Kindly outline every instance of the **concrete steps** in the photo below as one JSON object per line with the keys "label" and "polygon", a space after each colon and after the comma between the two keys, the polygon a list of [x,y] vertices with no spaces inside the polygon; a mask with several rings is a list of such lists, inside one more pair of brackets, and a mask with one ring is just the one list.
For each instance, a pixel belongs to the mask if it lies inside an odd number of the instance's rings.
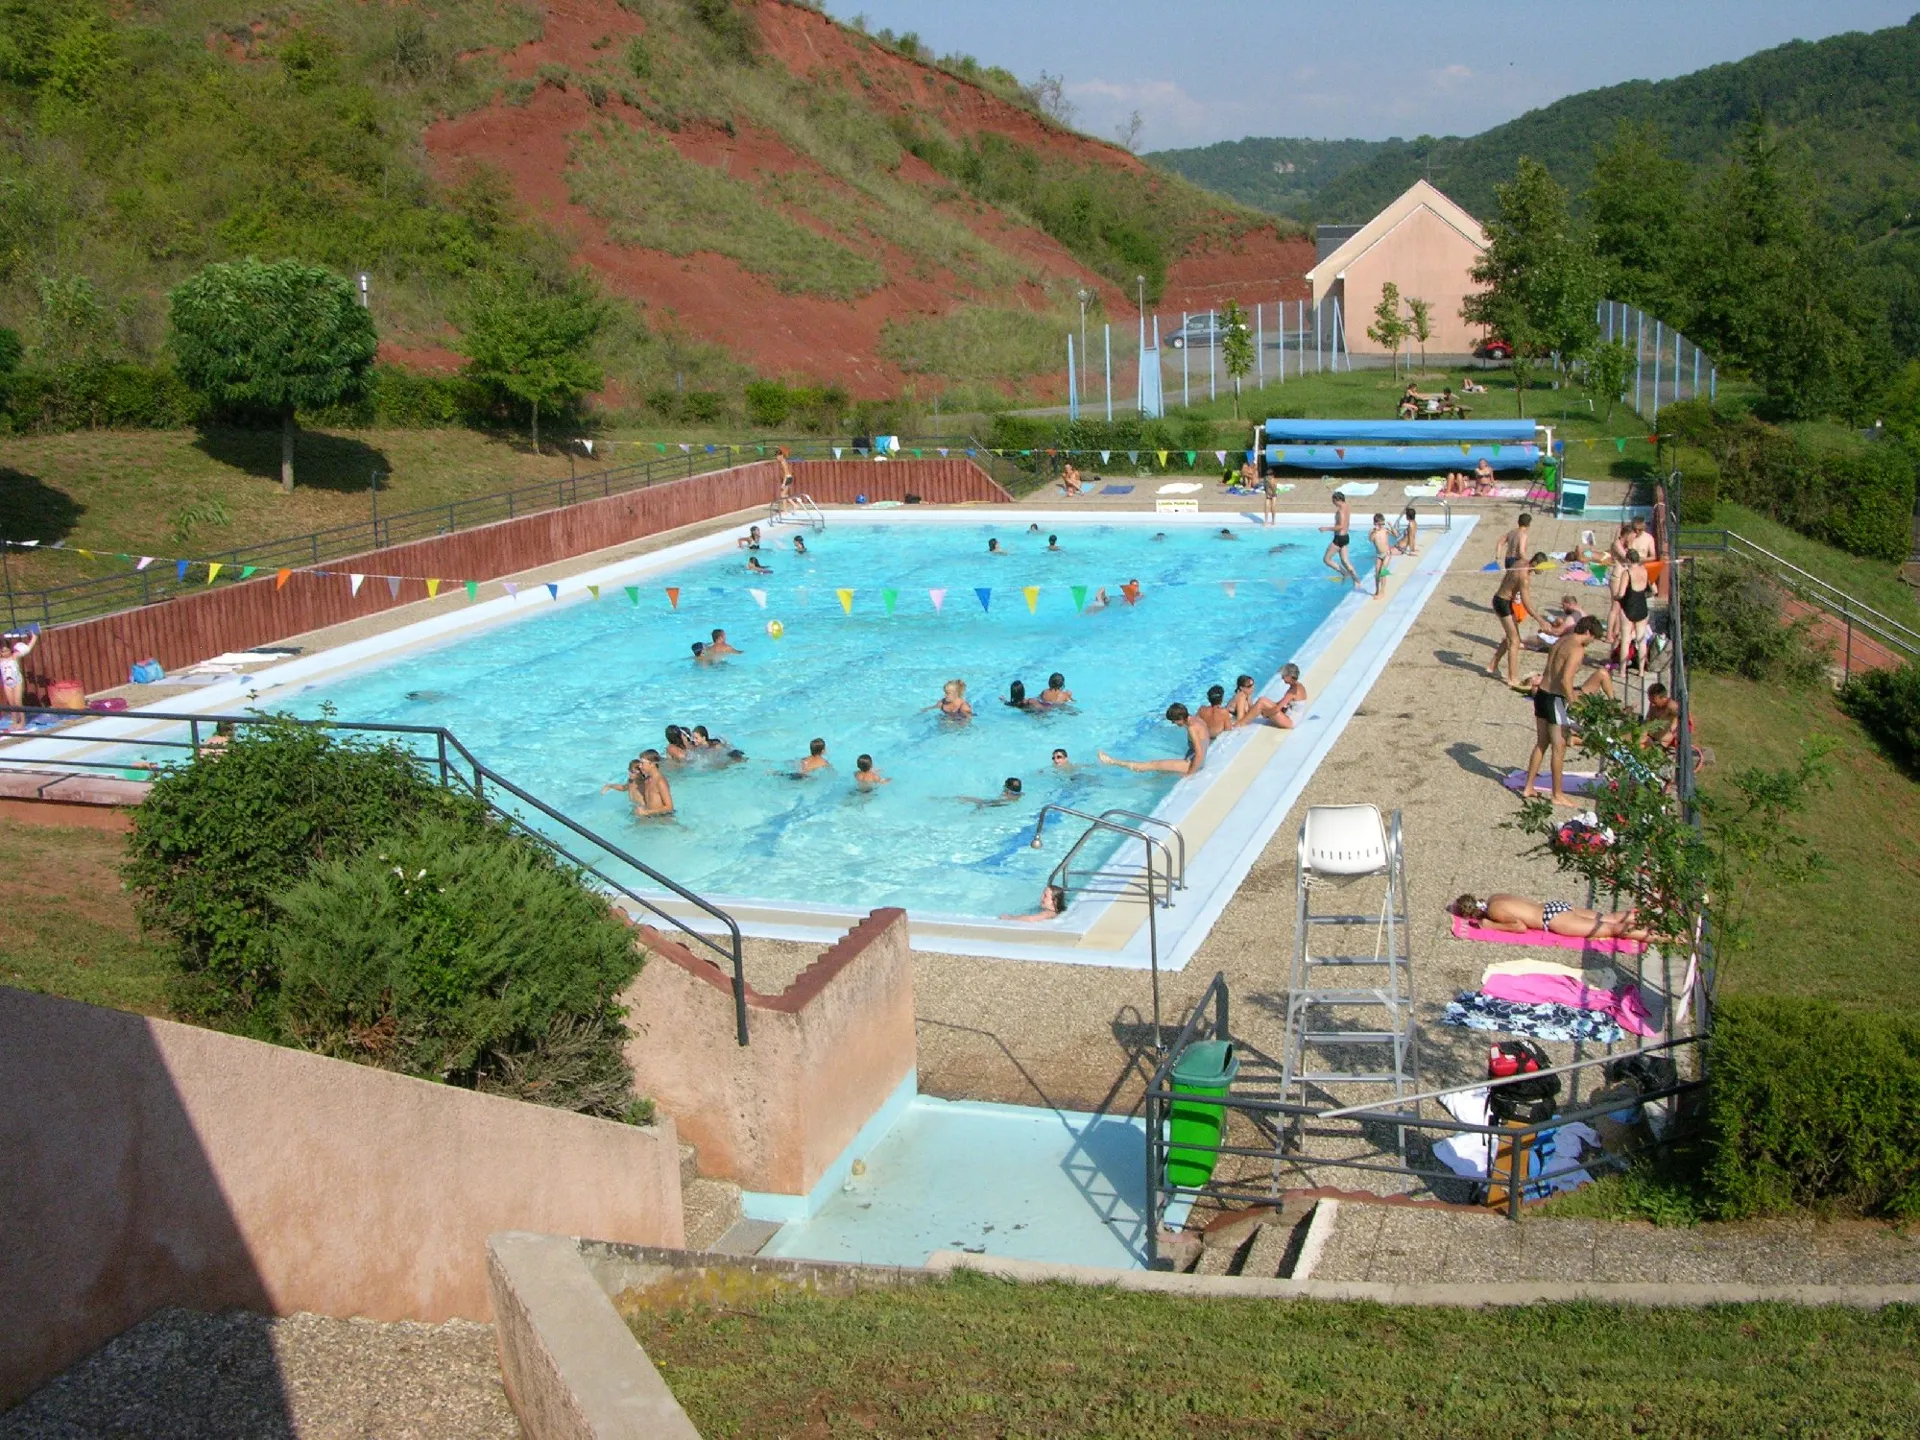
{"label": "concrete steps", "polygon": [[1184,1268],[1187,1273],[1210,1276],[1241,1276],[1257,1278],[1291,1278],[1315,1209],[1315,1201],[1290,1199],[1276,1207],[1261,1206],[1220,1216],[1200,1232],[1197,1256]]}
{"label": "concrete steps", "polygon": [[694,1145],[681,1143],[679,1152],[686,1249],[709,1250],[741,1221],[741,1191],[739,1186],[727,1181],[702,1177],[698,1174],[697,1153]]}

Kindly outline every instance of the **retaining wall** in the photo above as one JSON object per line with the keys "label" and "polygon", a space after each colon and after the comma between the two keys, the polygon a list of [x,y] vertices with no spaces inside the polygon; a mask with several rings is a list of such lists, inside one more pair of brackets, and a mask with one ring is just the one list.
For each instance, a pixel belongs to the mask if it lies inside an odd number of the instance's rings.
{"label": "retaining wall", "polygon": [[484,1252],[489,1233],[524,1228],[678,1246],[684,1242],[677,1139],[671,1121],[646,1130],[472,1092],[202,1029],[0,987],[0,1411],[123,1330],[165,1306],[396,1319],[491,1318]]}

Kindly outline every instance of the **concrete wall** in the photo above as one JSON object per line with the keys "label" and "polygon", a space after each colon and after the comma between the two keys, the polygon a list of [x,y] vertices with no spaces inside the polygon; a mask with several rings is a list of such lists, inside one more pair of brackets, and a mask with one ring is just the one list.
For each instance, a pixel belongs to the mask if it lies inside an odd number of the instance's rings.
{"label": "concrete wall", "polygon": [[[1470,353],[1482,338],[1481,328],[1462,321],[1459,311],[1464,298],[1477,290],[1469,274],[1480,252],[1469,239],[1427,207],[1419,206],[1382,239],[1346,267],[1341,301],[1348,347],[1355,355],[1377,355],[1387,353],[1365,335],[1386,282],[1397,284],[1402,297],[1419,297],[1432,303],[1432,335],[1425,347],[1429,355]],[[1420,347],[1415,343],[1413,353],[1417,359]]]}
{"label": "concrete wall", "polygon": [[648,1131],[449,1087],[202,1029],[0,988],[0,1410],[102,1343],[165,1305],[424,1320],[491,1317],[484,1257],[489,1233],[524,1228],[667,1245],[683,1244],[677,1138],[670,1122]]}
{"label": "concrete wall", "polygon": [[682,1138],[696,1145],[701,1173],[733,1180],[749,1191],[804,1196],[916,1065],[913,989],[906,913],[891,907],[873,912],[775,997],[748,990],[750,1046],[736,1045],[731,977],[657,932],[646,931],[653,960],[622,999],[639,1018],[629,1052],[637,1087],[677,1121]]}

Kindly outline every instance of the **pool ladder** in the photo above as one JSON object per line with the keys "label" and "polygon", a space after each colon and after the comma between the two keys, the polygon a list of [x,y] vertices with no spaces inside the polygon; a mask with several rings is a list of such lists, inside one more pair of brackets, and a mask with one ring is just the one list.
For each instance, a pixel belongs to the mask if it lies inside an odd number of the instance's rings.
{"label": "pool ladder", "polygon": [[777,525],[786,519],[807,527],[817,533],[823,531],[826,525],[825,514],[809,494],[796,494],[788,498],[786,506],[777,498],[769,504],[768,525]]}

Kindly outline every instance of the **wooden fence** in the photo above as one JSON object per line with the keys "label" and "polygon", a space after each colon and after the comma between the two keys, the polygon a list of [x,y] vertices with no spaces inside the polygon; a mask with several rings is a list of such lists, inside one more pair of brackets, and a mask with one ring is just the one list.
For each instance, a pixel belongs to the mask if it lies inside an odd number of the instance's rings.
{"label": "wooden fence", "polygon": [[[47,631],[25,663],[32,695],[43,698],[53,680],[77,680],[89,694],[127,683],[133,663],[154,657],[171,673],[221,653],[242,650],[426,599],[425,577],[438,577],[448,592],[466,582],[491,580],[714,518],[767,505],[778,489],[777,463],[763,461],[324,563],[326,575],[295,569],[281,586],[274,573]],[[1008,493],[970,460],[796,461],[796,489],[826,505],[917,497],[929,503],[1007,502]],[[338,574],[368,574],[356,596]],[[409,576],[390,588],[383,575]]]}

